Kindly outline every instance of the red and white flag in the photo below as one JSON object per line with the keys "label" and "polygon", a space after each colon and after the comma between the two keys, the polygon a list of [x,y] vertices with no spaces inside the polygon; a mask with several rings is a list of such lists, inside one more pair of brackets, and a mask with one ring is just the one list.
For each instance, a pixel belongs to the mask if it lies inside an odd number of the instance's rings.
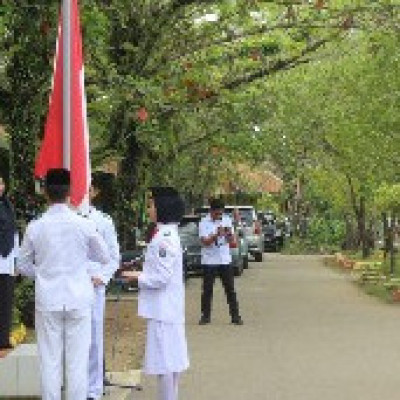
{"label": "red and white flag", "polygon": [[[71,0],[71,63],[70,67],[71,73],[71,84],[70,91],[71,95],[70,114],[70,154],[71,190],[70,199],[72,206],[79,207],[87,197],[90,183],[89,137],[86,110],[86,100],[84,88],[84,70],[81,31],[79,13],[78,0]],[[63,55],[63,30],[62,16],[60,16],[53,80],[53,85],[45,128],[44,137],[35,165],[35,177],[40,179],[44,177],[50,168],[61,168],[65,165],[63,161]]]}

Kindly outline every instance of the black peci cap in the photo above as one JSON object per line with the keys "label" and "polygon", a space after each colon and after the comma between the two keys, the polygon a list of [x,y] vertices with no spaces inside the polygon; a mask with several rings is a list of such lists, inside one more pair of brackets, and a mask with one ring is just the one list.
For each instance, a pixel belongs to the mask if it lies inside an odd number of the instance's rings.
{"label": "black peci cap", "polygon": [[115,176],[111,173],[102,171],[95,171],[92,173],[91,180],[91,184],[93,187],[101,189],[105,186],[110,185],[110,182],[111,184],[114,177]]}
{"label": "black peci cap", "polygon": [[163,223],[179,223],[183,215],[184,215],[185,207],[184,203],[177,190],[171,187],[151,187],[150,189],[155,205],[157,212],[157,221]]}
{"label": "black peci cap", "polygon": [[53,169],[49,169],[47,173],[45,179],[45,185],[46,187],[53,186],[69,186],[70,184],[70,173],[67,169],[61,168],[57,168]]}
{"label": "black peci cap", "polygon": [[168,196],[172,197],[177,196],[179,197],[179,194],[177,190],[172,187],[152,187],[149,189],[152,194],[153,197]]}
{"label": "black peci cap", "polygon": [[225,207],[225,205],[222,199],[218,198],[212,198],[209,203],[211,211],[212,210],[223,210]]}

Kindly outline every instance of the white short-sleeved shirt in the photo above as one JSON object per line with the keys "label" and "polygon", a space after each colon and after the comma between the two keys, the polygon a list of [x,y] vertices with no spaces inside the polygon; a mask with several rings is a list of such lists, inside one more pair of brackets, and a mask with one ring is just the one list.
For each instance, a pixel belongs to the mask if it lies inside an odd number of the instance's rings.
{"label": "white short-sleeved shirt", "polygon": [[[225,238],[219,238],[215,243],[209,246],[202,246],[201,253],[201,261],[203,265],[229,265],[232,261],[232,257],[230,251],[229,244]],[[217,233],[219,227],[228,228],[232,228],[232,219],[227,215],[223,215],[221,220],[212,220],[210,213],[200,221],[199,228],[199,234],[200,238],[207,238]]]}
{"label": "white short-sleeved shirt", "polygon": [[93,299],[93,285],[87,269],[88,263],[92,261],[106,265],[110,262],[110,258],[106,243],[96,231],[95,225],[90,221],[78,215],[64,204],[56,204],[49,207],[42,217],[29,223],[18,255],[17,270],[24,275],[29,276],[35,279],[35,309],[41,311],[49,311],[76,310],[91,306]]}
{"label": "white short-sleeved shirt", "polygon": [[110,254],[111,262],[105,266],[101,265],[101,263],[91,262],[89,265],[89,272],[92,277],[96,277],[101,279],[105,286],[108,284],[112,277],[119,267],[120,259],[120,253],[117,233],[113,222],[110,216],[91,206],[88,213],[87,218],[95,224],[97,231],[103,238],[108,248]]}

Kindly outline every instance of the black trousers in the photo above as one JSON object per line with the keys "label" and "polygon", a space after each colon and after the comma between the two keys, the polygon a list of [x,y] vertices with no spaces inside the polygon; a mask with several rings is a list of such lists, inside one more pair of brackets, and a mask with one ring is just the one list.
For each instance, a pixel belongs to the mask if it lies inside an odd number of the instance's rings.
{"label": "black trousers", "polygon": [[201,303],[201,308],[202,316],[209,319],[211,315],[211,309],[213,294],[213,289],[216,276],[219,276],[222,284],[224,288],[231,318],[239,317],[239,307],[236,294],[234,287],[234,274],[233,267],[225,265],[220,265],[216,266],[203,266],[203,279]]}
{"label": "black trousers", "polygon": [[14,277],[10,275],[0,275],[0,348],[6,348],[10,346],[9,338],[12,325],[12,309],[13,305],[14,285]]}

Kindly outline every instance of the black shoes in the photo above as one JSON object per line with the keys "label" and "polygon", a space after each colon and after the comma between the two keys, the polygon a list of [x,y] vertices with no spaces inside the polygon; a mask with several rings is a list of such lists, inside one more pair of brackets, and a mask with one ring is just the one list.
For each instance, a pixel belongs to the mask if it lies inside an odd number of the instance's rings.
{"label": "black shoes", "polygon": [[231,324],[238,325],[243,325],[244,323],[241,317],[239,316],[235,317],[233,317],[231,321],[233,323]]}
{"label": "black shoes", "polygon": [[204,316],[202,316],[199,321],[199,325],[205,325],[210,323],[210,318],[208,318]]}
{"label": "black shoes", "polygon": [[[231,323],[235,325],[243,325],[244,323],[241,317],[239,316],[235,317],[234,316],[231,320]],[[199,321],[199,325],[205,325],[211,323],[210,318],[209,318],[202,316]]]}

